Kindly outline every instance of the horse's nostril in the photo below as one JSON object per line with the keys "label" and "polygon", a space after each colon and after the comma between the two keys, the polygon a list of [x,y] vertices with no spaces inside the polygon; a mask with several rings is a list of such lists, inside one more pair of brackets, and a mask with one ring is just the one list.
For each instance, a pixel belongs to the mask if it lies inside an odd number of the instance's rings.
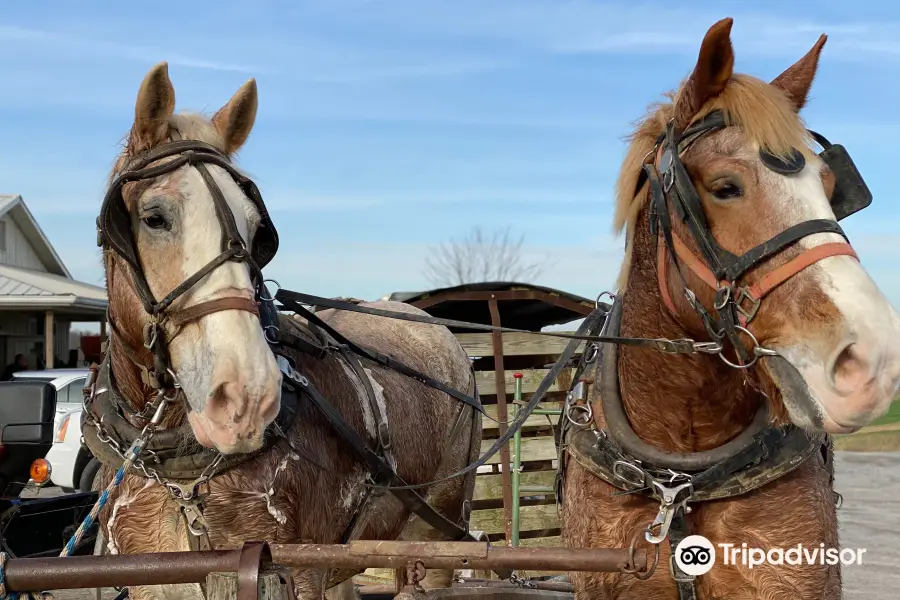
{"label": "horse's nostril", "polygon": [[832,370],[832,380],[836,389],[845,392],[851,392],[867,384],[871,378],[869,365],[858,344],[849,344],[836,357]]}
{"label": "horse's nostril", "polygon": [[850,374],[858,364],[858,361],[855,356],[853,343],[844,348],[835,361],[834,370],[835,379],[846,375]]}

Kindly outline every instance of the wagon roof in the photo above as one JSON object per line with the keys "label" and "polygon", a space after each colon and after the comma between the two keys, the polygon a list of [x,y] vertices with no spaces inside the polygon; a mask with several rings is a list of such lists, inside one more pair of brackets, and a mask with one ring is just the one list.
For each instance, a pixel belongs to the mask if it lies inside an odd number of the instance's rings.
{"label": "wagon roof", "polygon": [[[498,309],[502,326],[533,331],[539,331],[544,327],[566,323],[583,318],[594,309],[594,301],[571,293],[548,287],[516,282],[480,282],[418,292],[393,292],[387,299],[416,305],[435,317],[485,324],[492,324],[488,301],[493,292],[498,300]],[[467,330],[450,328],[455,333]]]}

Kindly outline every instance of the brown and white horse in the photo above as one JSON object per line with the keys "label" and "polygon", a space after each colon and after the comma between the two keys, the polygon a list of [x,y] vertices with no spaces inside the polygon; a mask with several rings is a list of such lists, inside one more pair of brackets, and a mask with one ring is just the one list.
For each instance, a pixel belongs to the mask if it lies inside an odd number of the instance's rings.
{"label": "brown and white horse", "polygon": [[[684,288],[693,291],[702,311],[716,316],[717,289],[686,216],[672,200],[664,205],[679,252],[675,262],[657,225],[662,222],[647,180],[638,188],[644,163],[655,163],[667,194],[690,193],[662,176],[671,159],[658,145],[669,127],[681,133],[715,111],[726,116],[725,126],[707,132],[679,152],[714,241],[737,257],[803,221],[836,219],[832,206],[837,174],[810,147],[810,138],[798,113],[805,105],[825,39],[824,34],[805,56],[770,83],[733,71],[734,56],[730,39],[731,18],[716,23],[705,35],[694,70],[668,102],[656,105],[634,131],[618,180],[615,227],[626,232],[626,255],[618,284],[621,313],[618,334],[624,337],[709,340],[709,331]],[[640,348],[620,347],[612,372],[628,422],[642,442],[668,455],[712,451],[748,429],[761,403],[769,404],[770,425],[794,424],[811,436],[854,431],[886,412],[900,385],[900,317],[836,232],[811,232],[746,271],[740,284],[761,289],[776,281],[747,328],[767,352],[750,368],[733,368],[712,355],[674,356]],[[801,465],[774,480],[740,495],[690,505],[686,520],[688,532],[706,537],[720,553],[712,569],[693,580],[697,599],[841,599],[841,564],[723,565],[720,543],[762,549],[839,547],[829,448],[809,454]],[[616,494],[627,486],[613,486],[590,470],[588,462],[569,453],[563,477],[563,537],[567,547],[629,547],[633,540],[654,556],[643,534],[660,510],[660,501],[639,494]],[[578,600],[675,600],[680,597],[670,566],[670,544],[661,542],[658,567],[646,581],[621,573],[571,573]],[[604,383],[599,373],[589,397],[596,435],[608,427],[603,401]],[[752,339],[743,331],[740,338],[749,345]]]}
{"label": "brown and white horse", "polygon": [[[312,404],[301,397],[286,437],[262,452],[264,433],[281,409],[283,371],[276,362],[253,306],[258,276],[246,262],[226,260],[189,285],[171,304],[172,319],[156,319],[167,342],[168,363],[182,393],[170,404],[155,439],[181,427],[185,449],[195,442],[220,452],[226,460],[248,452],[251,458],[210,479],[203,511],[212,548],[234,548],[246,541],[337,543],[366,498],[367,470]],[[461,420],[472,411],[451,396],[366,360],[355,370],[335,347],[322,358],[287,349],[299,373],[308,379],[373,449],[379,442],[376,419],[386,421],[391,438],[390,452],[398,474],[411,485],[427,482],[457,471],[477,457],[481,433],[480,414]],[[132,236],[134,251],[151,295],[157,302],[211,264],[222,251],[228,213],[249,252],[268,218],[228,170],[209,162],[202,171],[189,162],[162,174],[123,185],[124,217],[100,223],[108,235]],[[201,142],[219,150],[228,162],[247,140],[257,113],[257,84],[250,79],[211,119],[197,114],[174,114],[175,94],[164,62],[148,72],[138,93],[133,127],[109,181],[161,146],[180,140]],[[147,346],[147,297],[124,253],[105,247],[104,258],[112,332],[108,353],[123,417],[138,431],[148,422],[144,407],[159,397],[146,373],[159,367]],[[354,342],[391,356],[455,389],[473,392],[474,379],[466,353],[447,328],[353,313],[323,311],[316,314]],[[110,552],[123,554],[191,550],[186,522],[165,486],[132,470],[115,490],[100,517]],[[368,502],[355,537],[366,539],[447,539],[417,518],[389,492]],[[458,478],[431,487],[425,498],[453,523],[461,523],[465,498],[471,498],[471,482]],[[203,598],[201,587],[193,585],[139,587],[130,590],[132,598]],[[327,584],[325,571],[296,571],[296,592],[299,598],[320,598]],[[450,572],[432,571],[424,586],[449,586]],[[281,315],[277,327],[302,338],[297,321]],[[426,314],[408,305],[391,301],[363,305]],[[347,583],[355,572],[331,573],[330,584]],[[448,444],[450,428],[462,421],[452,444]],[[184,155],[172,155],[153,162],[161,166]],[[104,468],[101,484],[107,485],[112,471]],[[146,465],[153,467],[153,456],[143,455]],[[210,179],[222,196],[212,194]]]}

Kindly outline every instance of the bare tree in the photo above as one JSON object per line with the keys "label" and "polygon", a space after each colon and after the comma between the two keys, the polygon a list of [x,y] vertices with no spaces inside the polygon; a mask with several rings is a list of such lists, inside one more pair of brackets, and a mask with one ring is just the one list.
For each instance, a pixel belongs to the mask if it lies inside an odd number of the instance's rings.
{"label": "bare tree", "polygon": [[527,262],[522,251],[524,235],[515,240],[510,239],[510,228],[489,234],[476,225],[468,236],[460,241],[453,240],[432,249],[432,254],[426,258],[425,277],[436,287],[448,287],[469,283],[493,281],[513,281],[526,282],[537,277],[543,272],[544,266],[541,262]]}

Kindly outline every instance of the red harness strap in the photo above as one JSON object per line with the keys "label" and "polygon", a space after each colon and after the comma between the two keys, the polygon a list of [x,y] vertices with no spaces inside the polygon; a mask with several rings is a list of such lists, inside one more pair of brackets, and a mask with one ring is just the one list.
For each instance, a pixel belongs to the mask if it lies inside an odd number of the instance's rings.
{"label": "red harness strap", "polygon": [[[850,244],[845,242],[832,242],[809,248],[783,265],[766,274],[754,284],[735,289],[736,296],[735,301],[738,308],[740,325],[745,328],[748,322],[753,319],[763,298],[779,286],[812,265],[825,258],[835,256],[850,256],[860,260]],[[719,283],[712,272],[683,242],[673,231],[672,236],[675,253],[682,263],[712,289],[718,289]],[[661,232],[658,237],[657,267],[659,288],[665,305],[672,315],[677,314],[668,289],[668,251]],[[745,301],[751,303],[748,309],[743,308]]]}

